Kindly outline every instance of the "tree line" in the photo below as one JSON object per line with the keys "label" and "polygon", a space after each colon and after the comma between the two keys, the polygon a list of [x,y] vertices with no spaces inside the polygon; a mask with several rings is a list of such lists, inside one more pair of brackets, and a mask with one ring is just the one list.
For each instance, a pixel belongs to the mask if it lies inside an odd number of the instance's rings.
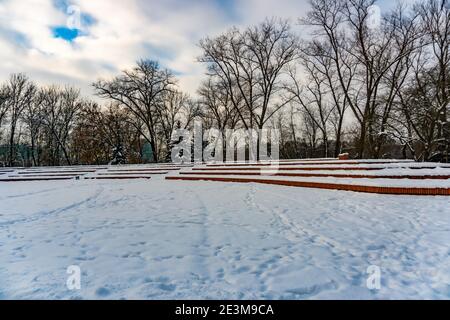
{"label": "tree line", "polygon": [[233,28],[215,37],[206,37],[198,43],[203,53],[196,59],[208,69],[195,98],[181,91],[173,73],[151,60],[140,60],[135,67],[109,79],[99,79],[92,84],[96,95],[103,104],[81,97],[79,90],[69,87],[39,87],[23,74],[14,74],[0,88],[0,160],[3,165],[53,165],[160,162],[168,161],[174,144],[172,133],[175,129],[192,128],[195,119],[202,120],[205,129],[215,128],[224,134],[226,129],[253,129],[258,132],[265,128],[277,128],[280,133],[280,155],[284,158],[332,157],[347,151],[353,158],[413,158],[419,161],[449,161],[450,125],[448,120],[449,106],[450,53],[449,49],[450,19],[449,0],[423,0],[411,6],[399,4],[389,12],[378,17],[374,13],[376,0],[310,0],[310,11],[296,23],[301,32],[295,32],[291,22],[276,18],[268,19],[257,25],[244,28]]}
{"label": "tree line", "polygon": [[[186,126],[190,124],[192,119],[197,115],[197,103],[187,95],[177,89],[173,75],[169,71],[161,69],[157,63],[152,61],[140,61],[134,69],[108,82],[99,80],[94,85],[99,96],[106,96],[110,98],[107,104],[101,105],[93,100],[82,97],[79,90],[71,87],[61,87],[57,86],[39,87],[24,74],[13,74],[0,90],[0,109],[1,139],[5,142],[0,149],[0,163],[5,166],[50,166],[82,164],[106,164],[137,163],[166,161],[168,152],[161,146],[167,146],[171,139],[172,132],[179,122],[186,121]],[[150,154],[145,156],[146,144],[149,145]]]}

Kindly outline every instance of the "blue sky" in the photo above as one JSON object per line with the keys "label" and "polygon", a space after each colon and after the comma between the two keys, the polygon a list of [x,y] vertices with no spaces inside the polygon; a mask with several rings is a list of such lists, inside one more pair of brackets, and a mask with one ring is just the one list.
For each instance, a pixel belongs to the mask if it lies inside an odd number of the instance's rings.
{"label": "blue sky", "polygon": [[[208,35],[216,35],[234,25],[245,26],[261,22],[265,17],[278,16],[294,21],[306,13],[308,7],[307,0],[53,0],[0,0],[0,80],[5,80],[11,72],[25,72],[38,82],[46,84],[54,83],[71,84],[81,87],[84,93],[88,95],[92,93],[90,83],[100,77],[110,77],[122,70],[131,67],[139,58],[149,58],[159,60],[163,66],[171,69],[179,76],[181,88],[193,94],[204,73],[204,67],[194,61],[200,53],[197,43],[200,39]],[[384,11],[392,5],[393,1],[381,0],[379,4]],[[301,32],[298,26],[294,26],[297,32]]]}

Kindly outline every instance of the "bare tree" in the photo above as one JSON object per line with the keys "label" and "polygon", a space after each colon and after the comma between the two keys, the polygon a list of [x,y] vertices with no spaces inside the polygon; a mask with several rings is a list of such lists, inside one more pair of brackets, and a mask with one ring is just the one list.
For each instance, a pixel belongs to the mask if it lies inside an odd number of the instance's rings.
{"label": "bare tree", "polygon": [[440,158],[449,161],[450,137],[450,124],[448,119],[450,92],[450,17],[449,0],[427,0],[424,2],[416,5],[415,9],[421,20],[425,33],[428,37],[431,55],[436,65],[428,72],[431,76],[427,81],[432,81],[435,87],[431,103],[435,106],[438,118],[435,124],[431,124],[437,126],[437,142],[438,140],[437,154]]}
{"label": "bare tree", "polygon": [[374,141],[372,147],[372,153],[373,157],[378,158],[382,157],[382,147],[388,136],[389,138],[391,115],[399,94],[403,89],[411,74],[412,61],[417,52],[422,48],[425,43],[423,39],[424,34],[421,29],[417,14],[408,15],[406,6],[399,4],[395,10],[390,15],[386,17],[386,28],[390,30],[394,41],[390,47],[389,51],[390,55],[396,57],[395,60],[386,71],[380,84],[378,97],[379,101],[375,113],[376,128],[378,133],[374,137]]}
{"label": "bare tree", "polygon": [[303,124],[302,129],[303,136],[304,142],[307,146],[305,157],[310,158],[316,157],[316,153],[318,141],[318,135],[319,129],[317,123],[314,119],[316,115],[304,111],[301,112]]}
{"label": "bare tree", "polygon": [[204,81],[198,91],[200,98],[199,102],[201,107],[202,117],[205,122],[209,124],[209,128],[220,130],[223,155],[224,159],[225,159],[227,145],[226,142],[226,129],[235,129],[240,121],[238,110],[232,102],[233,100],[239,106],[243,105],[241,95],[237,93],[239,96],[231,98],[229,90],[226,89],[226,85],[219,79],[215,81],[211,75],[206,81]]}
{"label": "bare tree", "polygon": [[303,115],[303,110],[299,111],[297,102],[292,101],[289,105],[277,112],[271,120],[271,127],[279,130],[279,147],[280,158],[285,159],[297,159],[302,157],[301,128],[300,130],[301,118]]}
{"label": "bare tree", "polygon": [[288,90],[294,100],[298,102],[302,108],[302,110],[308,114],[310,121],[315,122],[315,126],[320,130],[322,137],[324,150],[323,155],[324,157],[328,157],[329,149],[329,130],[328,128],[331,115],[333,111],[336,107],[331,105],[331,101],[329,101],[327,96],[328,92],[327,85],[327,80],[323,73],[318,69],[315,63],[305,56],[303,60],[303,64],[307,74],[307,85],[302,86],[299,82],[294,71],[291,71],[291,75],[292,83]]}
{"label": "bare tree", "polygon": [[68,144],[71,132],[80,111],[84,103],[81,99],[79,90],[68,87],[61,89],[58,87],[53,86],[43,90],[43,96],[42,101],[43,111],[45,115],[43,119],[44,124],[51,137],[57,143],[54,145],[53,156],[52,156],[54,164],[59,164],[60,158],[59,152],[62,152],[65,160],[68,165],[72,165]]}
{"label": "bare tree", "polygon": [[408,76],[396,78],[392,77],[395,88],[394,111],[396,116],[391,119],[392,124],[388,133],[400,141],[404,146],[417,160],[428,161],[432,160],[439,161],[448,161],[450,134],[448,118],[449,107],[450,73],[449,37],[450,31],[450,14],[447,8],[448,1],[427,1],[415,4],[414,13],[418,20],[422,36],[421,45],[405,62],[403,68]]}
{"label": "bare tree", "polygon": [[9,95],[8,90],[6,86],[1,86],[0,89],[0,134],[1,132],[1,128],[4,120],[9,110],[9,104],[7,103],[9,98]]}
{"label": "bare tree", "polygon": [[195,117],[199,115],[198,104],[186,94],[177,90],[173,90],[168,92],[161,107],[157,109],[158,111],[160,122],[159,136],[162,140],[161,145],[163,142],[166,148],[165,153],[165,160],[170,162],[172,150],[172,135],[175,129],[187,129],[191,124]]}
{"label": "bare tree", "polygon": [[[203,82],[198,91],[200,98],[200,103],[203,109],[204,118],[209,118],[214,124],[216,128],[222,132],[227,128],[234,129],[239,121],[239,117],[238,112],[233,103],[228,90],[226,88],[226,84],[220,81],[214,81],[214,77],[210,77],[205,81]],[[233,99],[239,105],[241,105],[241,94]]]}
{"label": "bare tree", "polygon": [[22,119],[27,128],[28,134],[31,150],[32,163],[35,167],[40,165],[40,137],[42,134],[44,122],[44,113],[42,107],[43,100],[44,96],[42,91],[40,91],[35,94],[33,98],[23,111]]}
{"label": "bare tree", "polygon": [[36,91],[36,86],[31,82],[29,80],[25,74],[12,74],[6,86],[7,96],[6,104],[9,111],[9,154],[8,158],[9,166],[13,166],[15,162],[16,150],[16,140],[15,140],[18,123],[24,109],[31,103]]}
{"label": "bare tree", "polygon": [[[334,156],[337,157],[341,150],[343,124],[348,106],[347,99],[343,89],[339,84],[339,78],[336,69],[336,64],[333,63],[333,50],[331,45],[323,41],[313,40],[302,51],[302,60],[306,73],[314,85],[321,93],[316,93],[316,101],[321,101],[320,105],[318,105],[321,125],[323,134],[329,135],[328,131],[326,127],[328,119],[334,127],[335,142],[334,151]],[[355,73],[355,66],[351,67],[349,66],[346,70],[345,74],[347,84],[351,83]],[[314,92],[309,84],[310,89],[307,91]],[[329,152],[325,152],[327,157]]]}
{"label": "bare tree", "polygon": [[119,164],[133,163],[141,158],[139,140],[141,136],[134,126],[133,122],[130,118],[130,112],[126,109],[117,104],[111,104],[105,107],[100,106],[96,103],[90,102],[86,102],[83,106],[81,113],[72,134],[72,149],[77,157],[77,161],[84,164],[88,163],[104,164],[108,163],[116,165]]}
{"label": "bare tree", "polygon": [[[356,58],[351,54],[352,46],[351,37],[346,27],[347,20],[344,14],[344,0],[310,0],[311,9],[306,18],[300,20],[301,24],[313,27],[312,32],[312,39],[303,51],[303,56],[310,60],[318,71],[326,78],[326,82],[330,96],[328,99],[333,106],[335,134],[336,138],[335,151],[335,156],[337,156],[341,148],[343,124],[347,109],[350,105],[352,110],[358,109],[355,105],[360,92],[354,85],[355,77],[357,73],[357,67]],[[355,101],[351,98],[355,96]]]}
{"label": "bare tree", "polygon": [[96,164],[98,165],[108,163],[111,159],[111,155],[113,147],[110,146],[110,141],[114,139],[109,134],[105,134],[104,125],[104,119],[109,112],[109,108],[102,109],[97,103],[87,103],[82,106],[78,120],[74,126],[71,136],[71,150],[74,155],[74,162],[81,164]]}
{"label": "bare tree", "polygon": [[379,157],[380,153],[383,133],[387,125],[396,92],[393,82],[405,77],[405,62],[417,48],[418,42],[421,34],[416,26],[416,16],[408,17],[401,7],[392,16],[381,19],[380,26],[371,27],[371,9],[377,0],[340,0],[336,1],[326,0],[311,0],[312,10],[303,23],[315,27],[317,34],[323,36],[332,49],[323,51],[332,59],[338,80],[339,89],[344,93],[345,101],[353,112],[354,117],[360,125],[358,148],[358,154],[360,158],[366,156]]}
{"label": "bare tree", "polygon": [[130,123],[129,111],[116,104],[111,104],[107,109],[100,113],[101,117],[101,124],[100,129],[102,133],[101,136],[104,137],[104,142],[108,145],[112,159],[109,163],[116,164],[123,164],[127,163],[130,156],[130,152],[133,148],[133,144],[139,137],[134,127]]}
{"label": "bare tree", "polygon": [[109,81],[101,80],[93,84],[98,96],[115,101],[128,109],[136,118],[141,120],[145,127],[141,132],[142,136],[149,142],[152,148],[155,162],[158,162],[158,154],[159,150],[158,139],[158,126],[160,123],[160,109],[164,104],[165,99],[168,93],[173,90],[175,83],[174,77],[170,71],[161,69],[156,61],[141,60],[133,70],[129,71],[125,71],[119,76]]}
{"label": "bare tree", "polygon": [[[220,79],[225,84],[230,98],[239,116],[242,123],[246,129],[258,129],[258,142],[260,137],[260,131],[271,117],[289,101],[277,100],[277,96],[283,88],[281,84],[282,75],[287,71],[288,66],[298,58],[298,39],[291,31],[288,22],[272,19],[242,31],[235,28],[220,36],[213,39],[207,38],[199,42],[204,54],[198,60],[208,64],[209,72]],[[238,96],[242,97],[243,109],[236,100]],[[257,143],[257,150],[256,155],[259,160],[259,143]],[[249,117],[244,113],[244,108]]]}

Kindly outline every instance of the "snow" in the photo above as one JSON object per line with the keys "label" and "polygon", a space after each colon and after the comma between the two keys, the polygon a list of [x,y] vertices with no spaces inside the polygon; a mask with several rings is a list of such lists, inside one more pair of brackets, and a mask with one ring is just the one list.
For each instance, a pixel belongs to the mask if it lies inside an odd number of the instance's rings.
{"label": "snow", "polygon": [[215,169],[213,170],[223,169],[230,170],[237,169],[241,170],[246,169],[266,169],[273,167],[281,169],[288,167],[290,168],[294,167],[299,169],[299,171],[302,167],[313,168],[342,168],[340,167],[349,168],[355,168],[359,167],[363,168],[384,169],[401,169],[403,168],[407,169],[412,168],[439,169],[450,169],[450,165],[446,164],[434,163],[417,163],[419,162],[411,163],[406,162],[392,163],[381,164],[373,163],[358,163],[340,164],[336,162],[324,165],[324,163],[320,164],[314,163],[309,164],[307,163],[296,163],[289,164],[291,163],[283,163],[277,166],[276,163],[272,163],[272,166],[260,166],[252,165],[248,166],[246,165],[236,166],[232,165],[219,167],[215,166],[199,166],[196,168],[209,169]]}
{"label": "snow", "polygon": [[310,158],[306,159],[290,159],[271,161],[263,160],[259,162],[251,161],[222,162],[216,162],[208,163],[208,165],[222,166],[223,165],[236,165],[234,164],[241,165],[248,164],[252,165],[261,164],[271,164],[275,162],[282,164],[297,163],[305,164],[316,163],[322,163],[324,164],[341,162],[358,164],[361,163],[381,163],[379,162],[386,163],[414,163],[414,160],[409,160],[387,159],[375,159],[353,160],[340,160],[336,158]]}
{"label": "snow", "polygon": [[295,177],[267,175],[259,176],[233,175],[223,175],[211,173],[207,175],[186,175],[187,178],[194,178],[207,180],[209,178],[243,179],[260,180],[294,181],[336,184],[367,186],[390,187],[425,188],[450,188],[450,179],[425,179],[421,180],[403,179],[389,179],[379,178],[375,179],[361,178],[346,178],[324,177]]}
{"label": "snow", "polygon": [[83,179],[117,179],[126,178],[130,179],[145,178],[150,178],[154,175],[159,175],[166,174],[172,171],[178,171],[182,169],[186,169],[193,166],[178,166],[167,164],[161,164],[159,165],[135,165],[119,166],[113,165],[105,167],[103,166],[84,166],[62,167],[53,167],[21,168],[15,168],[6,172],[3,175],[0,171],[0,183],[5,182],[11,182],[41,180],[46,180]]}
{"label": "snow", "polygon": [[[366,176],[370,175],[375,177],[380,176],[439,176],[450,175],[450,168],[445,168],[440,167],[432,169],[421,169],[421,170],[406,168],[392,168],[366,171],[364,170],[320,170],[310,171],[298,169],[299,170],[290,170],[286,171],[281,168],[275,171],[268,169],[254,170],[247,171],[245,170],[235,170],[226,168],[222,170],[215,170],[207,171],[209,170],[194,171],[195,173],[210,174],[216,175],[225,173],[228,175],[234,173],[242,174],[245,173],[268,175],[272,173],[283,174],[318,174],[341,175],[357,175]],[[181,172],[185,172],[188,170],[184,170]]]}
{"label": "snow", "polygon": [[[303,299],[450,299],[450,201],[448,197],[428,197],[394,196],[264,185],[205,182],[165,181],[163,176],[155,176],[150,180],[84,180],[0,183],[0,299]],[[82,272],[81,291],[68,291],[66,269],[72,265],[80,266]],[[368,267],[374,265],[381,267],[381,290],[370,291],[366,285]]]}
{"label": "snow", "polygon": [[[361,163],[350,161],[344,161],[339,165],[339,161],[329,165],[324,166],[316,163],[327,163],[330,161],[318,161],[311,164],[305,164],[299,163],[287,165],[285,163],[279,167],[267,166],[249,166],[245,165],[239,166],[229,165],[220,167],[212,166],[198,166],[191,170],[185,170],[181,171],[181,175],[190,179],[199,179],[206,180],[209,178],[219,178],[247,180],[266,180],[289,181],[308,182],[365,186],[388,187],[427,188],[450,188],[450,179],[444,179],[444,177],[450,177],[450,166],[445,164],[427,163],[418,163],[399,160],[391,160],[384,164],[374,164],[375,160],[365,160]],[[321,175],[308,177],[294,176],[296,174],[300,174]],[[355,175],[351,178],[338,175]],[[317,170],[311,170],[305,169],[305,167],[319,169]],[[408,176],[414,177],[417,179],[409,179]],[[368,177],[357,177],[359,176],[370,176]],[[368,168],[373,170],[364,170]],[[333,168],[336,170],[329,170]]]}

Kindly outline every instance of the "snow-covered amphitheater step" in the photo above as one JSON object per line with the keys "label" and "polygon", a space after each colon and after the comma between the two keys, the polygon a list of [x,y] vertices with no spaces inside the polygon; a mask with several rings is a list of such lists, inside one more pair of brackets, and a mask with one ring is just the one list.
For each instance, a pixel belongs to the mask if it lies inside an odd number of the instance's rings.
{"label": "snow-covered amphitheater step", "polygon": [[287,162],[261,163],[248,164],[239,163],[203,165],[193,168],[189,171],[181,171],[178,176],[167,176],[166,180],[197,181],[208,181],[238,183],[257,183],[297,187],[326,189],[385,194],[412,195],[450,195],[450,166],[445,164],[427,163],[418,163],[400,160],[382,161],[365,160],[355,161],[318,160],[305,162],[300,160]]}
{"label": "snow-covered amphitheater step", "polygon": [[140,172],[136,171],[118,172],[113,172],[109,171],[107,172],[101,172],[96,174],[99,176],[120,176],[139,175],[143,175],[147,174],[156,175],[163,175],[168,173],[170,171],[144,171]]}
{"label": "snow-covered amphitheater step", "polygon": [[99,176],[85,177],[82,179],[89,180],[124,180],[147,179],[151,179],[151,176],[142,176],[144,175],[136,176],[131,176],[133,175],[127,176],[103,176],[97,175]]}
{"label": "snow-covered amphitheater step", "polygon": [[38,175],[57,174],[72,174],[79,175],[91,173],[94,173],[98,170],[85,170],[81,171],[77,170],[78,171],[68,170],[63,170],[57,171],[59,170],[56,170],[52,171],[20,171],[16,174],[28,176],[31,175]]}
{"label": "snow-covered amphitheater step", "polygon": [[358,179],[362,178],[369,179],[405,179],[422,180],[426,179],[441,180],[450,179],[450,174],[442,174],[439,172],[433,172],[425,175],[405,173],[397,171],[393,173],[393,175],[375,173],[373,174],[356,174],[334,173],[335,171],[324,173],[293,172],[284,172],[268,173],[253,171],[246,172],[232,171],[189,171],[185,172],[180,172],[181,175],[206,175],[210,176],[214,175],[223,176],[266,176],[289,177],[322,177],[345,178],[349,178]]}
{"label": "snow-covered amphitheater step", "polygon": [[262,178],[237,177],[235,176],[230,177],[216,176],[191,176],[187,177],[179,176],[166,177],[167,180],[198,181],[212,181],[219,182],[242,183],[257,183],[275,185],[295,187],[313,188],[324,189],[350,191],[383,194],[408,195],[441,195],[450,196],[450,187],[448,182],[442,187],[426,185],[422,187],[414,185],[394,186],[380,182],[380,185],[370,185],[366,182],[358,184],[333,183],[324,181],[320,182],[288,179]]}
{"label": "snow-covered amphitheater step", "polygon": [[[276,164],[280,166],[305,165],[349,165],[372,164],[384,165],[389,164],[409,164],[414,163],[414,161],[404,160],[394,160],[396,161],[389,160],[385,161],[375,160],[350,160],[346,161],[332,160],[320,160],[314,161],[310,160],[306,161],[300,161],[277,161]],[[237,163],[227,164],[223,163],[219,164],[207,164],[207,167],[225,167],[234,166],[238,167],[242,166],[246,167],[251,166],[256,166],[261,167],[274,165],[270,162],[256,162],[254,163]]]}
{"label": "snow-covered amphitheater step", "polygon": [[132,171],[136,172],[145,171],[178,171],[182,169],[180,167],[172,168],[169,167],[167,168],[160,167],[156,168],[133,168],[129,167],[131,168],[113,169],[109,169],[106,171],[113,172],[127,172]]}
{"label": "snow-covered amphitheater step", "polygon": [[109,166],[94,166],[52,167],[18,168],[9,168],[1,169],[0,174],[0,182],[16,182],[39,181],[55,181],[76,179],[77,180],[104,180],[149,179],[154,175],[163,175],[192,167],[192,165],[155,164],[154,164],[148,165],[131,165]]}

